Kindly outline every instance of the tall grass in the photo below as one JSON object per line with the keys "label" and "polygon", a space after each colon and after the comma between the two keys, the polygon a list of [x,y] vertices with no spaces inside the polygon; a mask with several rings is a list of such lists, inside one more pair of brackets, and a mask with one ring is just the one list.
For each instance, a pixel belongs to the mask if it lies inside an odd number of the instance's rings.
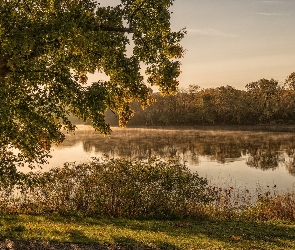
{"label": "tall grass", "polygon": [[52,213],[63,214],[114,217],[139,218],[186,218],[184,217],[218,220],[288,220],[295,221],[295,192],[291,192],[280,195],[270,191],[256,193],[257,199],[253,200],[253,195],[246,189],[231,187],[225,188],[209,185],[207,179],[201,177],[196,173],[192,173],[187,167],[176,160],[164,161],[154,158],[149,161],[133,161],[126,159],[95,159],[91,162],[82,164],[67,163],[62,168],[55,168],[45,173],[30,173],[19,183],[15,182],[13,186],[9,188],[5,182],[0,182],[0,212],[5,213],[44,214]]}
{"label": "tall grass", "polygon": [[262,191],[261,189],[257,189],[254,193],[249,191],[249,189],[245,188],[230,187],[226,188],[219,188],[214,186],[209,188],[211,188],[213,192],[213,198],[209,204],[210,205],[206,205],[202,215],[208,219],[219,220],[234,220],[257,221],[282,220],[295,221],[295,192],[293,191],[277,194],[275,189],[268,188],[268,190]]}

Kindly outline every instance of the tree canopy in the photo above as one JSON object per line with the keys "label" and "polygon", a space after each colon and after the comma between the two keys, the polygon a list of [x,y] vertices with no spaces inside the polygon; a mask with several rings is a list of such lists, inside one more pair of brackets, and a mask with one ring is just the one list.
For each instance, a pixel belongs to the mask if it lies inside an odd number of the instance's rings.
{"label": "tree canopy", "polygon": [[[178,93],[172,96],[163,96],[156,92],[151,95],[156,101],[155,103],[144,110],[142,110],[139,103],[133,103],[132,107],[135,111],[135,115],[127,125],[134,126],[206,126],[217,125],[215,126],[232,125],[295,125],[295,83],[295,73],[293,72],[287,78],[285,83],[272,79],[261,79],[247,84],[244,90],[236,89],[231,86],[223,86],[212,88],[202,88],[197,85],[189,85],[187,88],[179,89]],[[106,120],[113,126],[118,126],[117,119],[113,113],[110,111],[106,113]]]}
{"label": "tree canopy", "polygon": [[[173,33],[170,24],[170,7],[174,0],[121,0],[119,5],[103,7],[96,0],[1,0],[0,5],[0,147],[0,166],[7,163],[7,156],[18,154],[18,159],[41,162],[48,153],[52,144],[64,141],[63,128],[73,132],[76,128],[68,119],[69,113],[85,121],[90,121],[96,130],[106,134],[111,132],[104,118],[105,111],[109,109],[117,113],[120,125],[124,127],[133,113],[129,103],[137,100],[144,108],[151,103],[149,86],[158,86],[162,94],[170,94],[176,91],[178,84],[177,78],[181,72],[179,59],[185,54],[180,42],[185,33],[184,29]],[[87,73],[104,72],[110,79],[106,81],[98,80],[92,84],[87,83]],[[146,78],[141,73],[144,66]],[[13,148],[20,149],[18,153]]]}

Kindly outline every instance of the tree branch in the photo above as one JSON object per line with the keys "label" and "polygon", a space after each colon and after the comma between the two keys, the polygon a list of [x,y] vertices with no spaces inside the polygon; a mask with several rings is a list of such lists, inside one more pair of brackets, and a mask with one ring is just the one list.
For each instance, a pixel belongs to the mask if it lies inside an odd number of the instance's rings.
{"label": "tree branch", "polygon": [[125,32],[129,33],[133,33],[133,31],[130,25],[128,28],[124,27],[113,27],[101,25],[100,27],[99,25],[99,30],[111,32],[118,32],[125,33]]}
{"label": "tree branch", "polygon": [[7,66],[7,62],[6,62],[2,60],[0,60],[0,77],[4,77],[3,78],[7,76],[7,74],[11,71],[9,67]]}
{"label": "tree branch", "polygon": [[144,4],[144,2],[143,2],[138,6],[139,7],[135,9],[131,15],[129,20],[128,21],[131,28],[132,26],[133,18],[135,14],[139,11],[143,9],[142,7]]}
{"label": "tree branch", "polygon": [[30,13],[31,15],[32,13],[32,12],[29,6],[25,0],[24,1],[24,2],[27,8]]}

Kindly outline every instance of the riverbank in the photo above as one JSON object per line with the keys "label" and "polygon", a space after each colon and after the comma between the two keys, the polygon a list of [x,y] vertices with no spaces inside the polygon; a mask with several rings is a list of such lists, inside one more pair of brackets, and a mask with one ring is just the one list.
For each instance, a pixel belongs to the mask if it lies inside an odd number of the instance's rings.
{"label": "riverbank", "polygon": [[[268,124],[248,125],[204,125],[188,126],[184,125],[176,126],[136,126],[128,125],[127,123],[127,128],[133,128],[154,129],[159,129],[176,130],[174,129],[181,130],[191,130],[218,131],[222,130],[227,131],[252,131],[271,132],[295,132],[295,125],[274,124],[272,125]],[[112,127],[112,129],[117,129],[120,127]],[[80,126],[84,126],[82,125],[78,125],[78,127]]]}
{"label": "riverbank", "polygon": [[0,215],[0,249],[20,249],[24,250],[29,249],[99,249],[178,249],[289,249],[295,249],[295,223],[283,221],[262,222],[191,220],[142,220],[115,218],[103,218],[60,216],[53,215],[43,216],[17,215]]}
{"label": "riverbank", "polygon": [[[262,131],[269,132],[295,132],[295,124],[268,124],[246,125],[189,125],[169,126],[171,125],[163,126],[157,126],[149,125],[145,126],[133,125],[127,124],[126,128],[134,129],[138,128],[139,129],[148,129],[171,130],[188,130],[219,131],[219,130],[223,131],[259,131],[264,132]],[[76,124],[77,128],[83,129],[88,128],[86,129],[95,131],[94,130],[91,126],[91,124],[79,122],[77,123]],[[122,129],[121,127],[117,126],[111,126],[111,129],[114,130]]]}
{"label": "riverbank", "polygon": [[102,161],[98,160],[87,164],[73,165],[67,165],[62,168],[53,169],[47,173],[30,174],[30,179],[25,179],[20,186],[20,196],[16,196],[2,188],[0,222],[0,249],[6,250],[31,249],[73,249],[77,250],[110,249],[132,249],[136,250],[149,249],[163,249],[167,250],[196,249],[295,249],[295,214],[294,193],[279,195],[269,192],[259,194],[256,204],[251,204],[251,196],[247,190],[236,193],[233,187],[223,189],[216,186],[208,186],[206,180],[191,172],[177,161],[165,161],[157,160],[146,162],[121,159]]}

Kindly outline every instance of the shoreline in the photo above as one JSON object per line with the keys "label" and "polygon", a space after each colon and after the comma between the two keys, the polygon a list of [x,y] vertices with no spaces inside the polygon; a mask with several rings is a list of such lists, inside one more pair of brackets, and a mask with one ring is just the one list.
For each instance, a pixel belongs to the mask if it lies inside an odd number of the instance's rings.
{"label": "shoreline", "polygon": [[[209,130],[218,131],[218,130],[225,131],[248,131],[269,132],[295,132],[295,124],[291,125],[286,125],[282,124],[276,125],[263,124],[253,125],[173,125],[175,126],[167,125],[168,126],[162,125],[163,126],[158,125],[135,126],[126,124],[128,125],[126,127],[112,126],[111,127],[112,130],[127,129],[146,129],[179,130],[196,130],[211,131]],[[77,129],[81,128],[85,129],[86,128],[91,130],[92,128],[94,130],[91,124],[75,124],[77,128]]]}
{"label": "shoreline", "polygon": [[[257,125],[207,125],[199,125],[191,126],[187,125],[171,126],[128,126],[127,124],[126,129],[130,128],[156,129],[160,129],[173,130],[177,129],[182,130],[180,129],[193,130],[202,130],[206,131],[215,130],[215,131],[220,130],[241,131],[249,131],[270,132],[295,132],[295,125],[270,125],[261,124]],[[112,129],[115,128],[121,128],[116,126],[117,127],[111,127]]]}

